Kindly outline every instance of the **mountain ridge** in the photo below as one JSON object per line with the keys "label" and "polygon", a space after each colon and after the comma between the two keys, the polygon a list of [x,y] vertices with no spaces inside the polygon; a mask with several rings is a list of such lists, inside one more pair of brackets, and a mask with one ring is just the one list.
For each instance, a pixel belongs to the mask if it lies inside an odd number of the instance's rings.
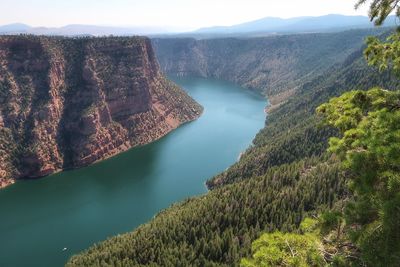
{"label": "mountain ridge", "polygon": [[137,27],[119,26],[103,26],[99,25],[77,24],[69,24],[64,26],[58,27],[46,27],[42,26],[34,27],[26,24],[20,23],[9,24],[0,26],[0,35],[15,34],[22,34],[45,35],[68,36],[90,35],[97,36],[117,35],[122,36],[145,35],[156,34],[162,32],[169,32],[163,27],[143,27],[135,26]]}
{"label": "mountain ridge", "polygon": [[[256,20],[229,26],[217,26],[197,29],[194,33],[203,34],[233,34],[266,33],[274,34],[281,33],[321,32],[361,28],[370,28],[375,27],[368,17],[364,16],[350,16],[338,14],[330,14],[322,16],[309,16],[288,18],[286,19],[275,17],[267,17]],[[396,26],[395,20],[395,16],[390,16],[384,25],[385,26]]]}
{"label": "mountain ridge", "polygon": [[[251,36],[281,34],[294,33],[319,32],[336,32],[350,29],[371,28],[374,26],[367,16],[352,16],[337,14],[329,14],[321,16],[306,16],[289,18],[267,17],[229,26],[215,26],[200,28],[196,30],[186,32],[170,30],[164,27],[116,26],[86,25],[88,24],[70,24],[59,27],[46,27],[42,26],[36,27],[21,23],[16,23],[0,26],[0,35],[9,34],[59,35],[64,36],[72,36],[89,35],[98,36],[115,35],[120,36],[143,35],[147,35],[159,37],[169,37],[173,36],[178,37],[210,38],[234,36]],[[389,17],[383,26],[391,27],[397,26],[394,15]]]}

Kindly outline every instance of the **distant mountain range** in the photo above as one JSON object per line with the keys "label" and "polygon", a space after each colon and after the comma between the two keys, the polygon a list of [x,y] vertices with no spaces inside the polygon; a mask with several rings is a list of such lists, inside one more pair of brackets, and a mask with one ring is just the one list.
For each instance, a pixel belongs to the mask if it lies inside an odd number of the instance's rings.
{"label": "distant mountain range", "polygon": [[46,35],[62,35],[66,36],[89,35],[95,36],[116,35],[147,35],[159,33],[168,33],[167,29],[160,27],[120,27],[106,26],[88,25],[74,24],[68,25],[61,27],[32,27],[28,25],[20,23],[16,23],[0,26],[0,34],[23,34]]}
{"label": "distant mountain range", "polygon": [[[272,17],[268,17],[240,24],[229,26],[218,26],[199,29],[193,32],[177,33],[171,33],[166,28],[158,27],[122,27],[102,26],[73,24],[61,27],[32,27],[26,24],[18,23],[0,26],[0,34],[23,34],[46,35],[63,35],[67,36],[88,35],[96,36],[115,35],[166,35],[170,36],[173,35],[183,37],[195,37],[202,38],[222,36],[254,36],[276,34],[294,33],[315,32],[329,32],[360,28],[366,28],[373,27],[373,23],[365,16],[350,16],[334,14],[315,17],[305,16],[307,17],[298,17],[285,19]],[[396,16],[390,16],[386,21],[384,26],[396,26]]]}
{"label": "distant mountain range", "polygon": [[[311,32],[318,32],[335,31],[349,29],[374,27],[373,23],[365,16],[350,16],[334,14],[316,17],[298,17],[286,19],[272,17],[268,17],[245,23],[229,26],[219,26],[199,29],[194,33],[201,34],[219,34],[224,35],[254,33],[288,33]],[[396,26],[395,16],[390,16],[386,21],[384,26]]]}

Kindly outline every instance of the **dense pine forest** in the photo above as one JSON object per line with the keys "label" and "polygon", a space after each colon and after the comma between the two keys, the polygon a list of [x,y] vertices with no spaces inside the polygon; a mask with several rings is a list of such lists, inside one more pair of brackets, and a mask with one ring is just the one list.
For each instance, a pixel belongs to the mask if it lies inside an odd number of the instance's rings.
{"label": "dense pine forest", "polygon": [[[390,33],[390,38],[384,41],[387,35],[369,39],[366,47],[361,47],[344,61],[333,66],[323,73],[299,85],[294,95],[268,115],[265,128],[256,136],[254,143],[234,166],[206,182],[211,190],[208,194],[186,200],[163,211],[152,220],[130,233],[114,237],[93,247],[70,259],[67,266],[314,266],[400,266],[399,230],[400,182],[400,146],[400,97],[398,91],[400,80],[392,70],[398,71],[400,66],[398,52],[400,40],[398,33]],[[373,0],[370,15],[379,26],[394,9],[399,13],[398,1]],[[358,4],[363,4],[368,1],[360,0]]]}
{"label": "dense pine forest", "polygon": [[338,133],[334,128],[321,124],[320,117],[314,112],[317,107],[331,98],[349,90],[357,89],[366,90],[374,86],[380,86],[394,91],[399,85],[399,79],[392,73],[388,71],[381,73],[377,70],[367,66],[362,54],[363,47],[348,57],[343,63],[335,65],[325,73],[308,82],[301,85],[296,94],[281,106],[268,115],[265,127],[257,135],[254,141],[254,145],[242,156],[240,161],[225,172],[208,181],[208,186],[212,188],[220,184],[224,184],[261,174],[266,171],[269,167],[292,162],[302,158],[319,155],[325,152],[328,145],[328,139]]}
{"label": "dense pine forest", "polygon": [[347,197],[349,193],[346,188],[346,179],[336,157],[326,152],[329,137],[340,134],[332,126],[323,126],[321,118],[314,111],[319,105],[349,89],[367,89],[372,86],[377,85],[394,89],[400,85],[400,81],[389,72],[381,74],[376,70],[367,66],[360,50],[341,65],[335,66],[325,74],[308,83],[302,85],[296,96],[270,114],[267,119],[266,126],[256,137],[253,146],[242,156],[240,161],[225,172],[209,181],[208,185],[214,189],[209,194],[177,204],[159,214],[155,219],[129,234],[116,237],[95,246],[84,253],[71,259],[69,266],[118,266],[135,265],[188,266],[239,265],[240,259],[251,255],[251,243],[262,233],[276,230],[287,231],[295,231],[304,217],[314,215],[327,208],[332,208],[338,200]]}
{"label": "dense pine forest", "polygon": [[344,178],[341,174],[339,166],[335,159],[331,159],[325,162],[322,158],[313,158],[273,168],[261,176],[214,190],[202,197],[190,199],[182,203],[177,204],[162,212],[151,222],[140,227],[132,233],[113,238],[90,249],[84,255],[73,258],[67,266],[135,266],[139,265],[158,266],[238,266],[241,257],[248,256],[250,252],[252,240],[256,239],[262,232],[275,230],[294,231],[304,216],[313,214],[315,210],[330,207],[342,196],[346,194]]}

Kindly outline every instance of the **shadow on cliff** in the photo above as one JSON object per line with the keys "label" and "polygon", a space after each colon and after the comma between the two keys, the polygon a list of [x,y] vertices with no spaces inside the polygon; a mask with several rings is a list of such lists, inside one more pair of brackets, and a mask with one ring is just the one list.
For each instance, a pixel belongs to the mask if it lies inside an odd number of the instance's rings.
{"label": "shadow on cliff", "polygon": [[83,78],[83,69],[85,58],[84,50],[86,41],[78,39],[74,41],[73,47],[65,48],[69,52],[64,55],[66,60],[66,66],[69,66],[65,73],[66,77],[65,92],[63,96],[65,105],[64,106],[58,129],[57,138],[57,143],[60,151],[63,156],[63,163],[62,170],[70,169],[74,167],[74,159],[73,142],[80,137],[73,129],[75,124],[80,120],[79,114],[81,114],[83,110],[87,108],[90,102],[79,96],[79,91],[85,91],[87,87],[84,79]]}
{"label": "shadow on cliff", "polygon": [[[9,122],[12,124],[13,135],[17,138],[21,145],[19,149],[13,152],[15,160],[14,164],[20,173],[24,176],[28,176],[38,171],[41,166],[37,159],[37,155],[35,151],[35,141],[32,130],[36,128],[35,121],[38,117],[37,113],[45,106],[50,98],[49,91],[50,86],[47,75],[50,68],[49,61],[49,57],[44,50],[40,41],[21,39],[17,38],[9,43],[9,48],[10,52],[7,57],[8,69],[13,78],[17,82],[19,91],[16,93],[21,102],[21,110],[18,114],[19,118]],[[30,87],[30,90],[25,89]]]}

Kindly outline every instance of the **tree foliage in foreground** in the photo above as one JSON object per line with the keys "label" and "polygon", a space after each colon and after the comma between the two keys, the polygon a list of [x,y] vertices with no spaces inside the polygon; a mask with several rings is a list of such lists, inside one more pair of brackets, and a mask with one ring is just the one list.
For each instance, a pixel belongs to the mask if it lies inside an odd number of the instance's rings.
{"label": "tree foliage in foreground", "polygon": [[283,233],[278,231],[271,233],[266,233],[252,243],[252,252],[253,254],[251,258],[245,258],[241,260],[241,267],[272,267],[283,266],[287,267],[302,266],[324,266],[324,260],[320,248],[322,245],[319,239],[318,234],[314,231],[318,222],[307,217],[301,224],[300,227],[304,232],[300,234],[296,233]]}
{"label": "tree foliage in foreground", "polygon": [[396,0],[357,0],[355,7],[356,9],[365,4],[369,3],[369,16],[371,20],[374,20],[375,25],[379,26],[382,25],[386,18],[394,11],[395,11],[396,16],[400,16],[400,10],[399,5],[398,5],[400,1]]}
{"label": "tree foliage in foreground", "polygon": [[[395,73],[400,74],[400,28],[398,28],[396,32],[390,35],[385,41],[381,41],[378,37],[367,37],[367,47],[364,52],[364,54],[369,64],[377,67],[381,70],[392,69]],[[356,4],[356,8],[362,5],[369,3],[369,18],[378,26],[382,25],[389,15],[394,12],[399,19],[400,15],[400,7],[399,5],[400,1],[396,0],[358,0]]]}
{"label": "tree foliage in foreground", "polygon": [[400,91],[392,92],[377,88],[366,91],[354,91],[348,92],[337,98],[332,99],[318,108],[318,112],[324,115],[327,123],[339,129],[342,134],[341,138],[334,137],[330,139],[330,151],[338,155],[349,172],[349,176],[351,179],[350,188],[354,194],[354,200],[347,205],[346,214],[347,225],[351,225],[351,237],[361,250],[364,261],[371,266],[399,266],[400,262],[400,117]]}

